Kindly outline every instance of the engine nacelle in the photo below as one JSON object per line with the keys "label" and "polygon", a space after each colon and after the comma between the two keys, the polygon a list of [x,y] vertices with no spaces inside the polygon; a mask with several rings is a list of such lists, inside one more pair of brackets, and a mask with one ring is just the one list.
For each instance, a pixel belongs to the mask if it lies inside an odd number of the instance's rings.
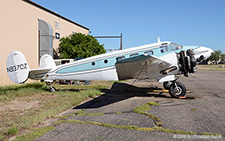
{"label": "engine nacelle", "polygon": [[192,49],[190,49],[186,51],[181,51],[181,52],[177,54],[178,59],[179,69],[182,74],[184,74],[184,76],[188,76],[188,73],[192,73],[196,72],[196,60],[194,56],[194,53]]}

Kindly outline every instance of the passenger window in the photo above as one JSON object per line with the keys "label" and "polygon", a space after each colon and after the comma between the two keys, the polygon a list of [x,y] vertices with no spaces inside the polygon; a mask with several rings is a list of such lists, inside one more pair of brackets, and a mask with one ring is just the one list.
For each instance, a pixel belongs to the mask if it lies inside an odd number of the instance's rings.
{"label": "passenger window", "polygon": [[130,57],[136,56],[140,54],[138,53],[134,53],[136,54],[131,54]]}
{"label": "passenger window", "polygon": [[119,61],[125,58],[125,56],[120,56],[122,57],[117,57],[116,60]]}
{"label": "passenger window", "polygon": [[108,62],[108,60],[104,60],[104,63],[107,64]]}
{"label": "passenger window", "polygon": [[144,54],[149,55],[154,55],[154,52],[152,50],[144,52]]}

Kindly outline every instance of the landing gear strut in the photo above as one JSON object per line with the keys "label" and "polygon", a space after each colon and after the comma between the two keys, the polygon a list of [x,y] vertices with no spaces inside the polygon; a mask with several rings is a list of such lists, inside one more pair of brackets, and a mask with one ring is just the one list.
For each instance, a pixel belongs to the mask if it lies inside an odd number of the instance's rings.
{"label": "landing gear strut", "polygon": [[[178,66],[179,68],[180,74],[184,74],[184,76],[188,77],[188,73],[194,73],[196,70],[196,61],[194,55],[195,55],[192,49],[190,49],[186,51],[180,51],[180,53],[177,53],[178,62]],[[177,78],[175,80],[171,81],[167,81],[163,83],[163,87],[167,90],[169,90],[169,94],[173,97],[184,97],[186,93],[186,88],[184,84],[180,82],[176,82]],[[160,72],[163,74],[167,74],[166,72],[171,69],[169,68]]]}
{"label": "landing gear strut", "polygon": [[169,90],[170,87],[173,82],[169,81],[165,81],[167,82],[163,82],[163,85],[164,89]]}
{"label": "landing gear strut", "polygon": [[56,90],[56,88],[51,86],[52,82],[46,82],[46,83],[49,87],[50,88],[50,92],[55,92]]}
{"label": "landing gear strut", "polygon": [[163,83],[163,87],[167,90],[169,90],[169,94],[173,97],[181,97],[185,96],[186,92],[186,88],[184,84],[180,82],[172,81],[167,81]]}

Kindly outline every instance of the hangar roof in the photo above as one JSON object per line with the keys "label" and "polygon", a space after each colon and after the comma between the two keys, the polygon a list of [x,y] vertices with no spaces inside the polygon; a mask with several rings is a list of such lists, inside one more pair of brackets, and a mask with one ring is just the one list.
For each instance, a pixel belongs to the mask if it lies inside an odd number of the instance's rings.
{"label": "hangar roof", "polygon": [[90,29],[77,23],[59,14],[57,14],[57,13],[50,10],[34,2],[30,0],[23,0],[23,1],[28,3],[45,11],[52,14],[65,20],[74,24],[83,28],[87,30],[88,30]]}

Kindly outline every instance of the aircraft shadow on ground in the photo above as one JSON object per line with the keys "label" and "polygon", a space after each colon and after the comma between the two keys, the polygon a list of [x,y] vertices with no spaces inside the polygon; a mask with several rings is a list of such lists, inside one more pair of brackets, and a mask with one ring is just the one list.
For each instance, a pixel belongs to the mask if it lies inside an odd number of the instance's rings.
{"label": "aircraft shadow on ground", "polygon": [[[73,108],[74,109],[81,109],[86,108],[84,109],[91,108],[97,108],[101,107],[118,102],[124,100],[134,97],[158,97],[167,99],[171,99],[172,98],[171,96],[167,94],[165,96],[164,92],[161,91],[159,91],[163,89],[156,87],[138,87],[134,86],[124,83],[114,83],[111,89],[102,89],[102,93],[103,91],[105,94],[93,99],[93,100],[87,102]],[[189,98],[192,99],[194,98]],[[158,92],[155,92],[156,91]]]}

